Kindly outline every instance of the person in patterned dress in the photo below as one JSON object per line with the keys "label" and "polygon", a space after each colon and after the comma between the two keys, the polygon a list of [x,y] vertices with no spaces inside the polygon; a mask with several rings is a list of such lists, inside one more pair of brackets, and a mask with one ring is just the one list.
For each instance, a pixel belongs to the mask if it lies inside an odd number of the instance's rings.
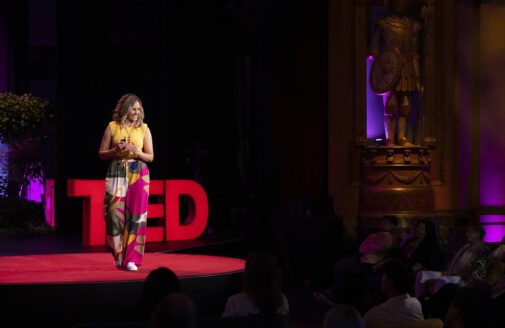
{"label": "person in patterned dress", "polygon": [[99,158],[109,161],[105,182],[104,212],[106,223],[106,234],[107,244],[112,253],[115,267],[131,271],[137,271],[139,266],[143,264],[146,230],[150,178],[149,171],[146,163],[152,162],[154,157],[152,137],[150,130],[144,120],[144,110],[140,98],[134,94],[129,93],[122,96],[118,101],[113,113],[112,120],[105,129],[99,150]]}

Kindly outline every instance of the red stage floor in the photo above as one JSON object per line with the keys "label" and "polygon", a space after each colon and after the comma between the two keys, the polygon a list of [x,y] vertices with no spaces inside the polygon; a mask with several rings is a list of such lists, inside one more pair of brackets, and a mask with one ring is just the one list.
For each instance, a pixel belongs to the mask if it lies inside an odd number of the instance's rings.
{"label": "red stage floor", "polygon": [[139,271],[130,272],[114,268],[112,257],[109,253],[71,253],[68,254],[28,255],[20,256],[0,256],[0,284],[24,284],[57,283],[101,282],[122,281],[133,281],[144,280],[150,271],[161,266],[170,268],[181,278],[226,274],[242,271],[246,262],[242,259],[218,256],[183,254],[151,253],[146,253],[144,259],[144,265],[139,267]]}
{"label": "red stage floor", "polygon": [[[227,297],[241,290],[246,255],[254,240],[245,238],[213,238],[194,241],[158,243],[146,245],[144,264],[134,273],[115,268],[110,252],[104,247],[82,247],[79,237],[55,235],[5,240],[0,241],[0,295],[9,301],[0,308],[1,322],[16,322],[17,326],[27,326],[67,328],[77,323],[99,322],[117,320],[118,316],[140,299],[145,278],[152,270],[162,266],[172,269],[180,279],[181,289],[192,298],[198,310],[199,317],[220,316],[224,308]],[[28,308],[31,315],[25,315]]]}

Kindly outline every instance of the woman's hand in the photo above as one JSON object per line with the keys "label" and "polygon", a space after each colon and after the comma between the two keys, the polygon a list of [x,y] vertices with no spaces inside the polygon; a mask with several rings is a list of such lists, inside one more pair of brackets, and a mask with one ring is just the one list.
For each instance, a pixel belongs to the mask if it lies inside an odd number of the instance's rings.
{"label": "woman's hand", "polygon": [[143,160],[141,156],[140,156],[142,153],[143,152],[139,149],[133,144],[127,144],[125,149],[134,154],[134,159],[138,159]]}
{"label": "woman's hand", "polygon": [[125,145],[126,150],[127,150],[135,154],[136,155],[139,151],[135,145],[130,143],[129,143]]}
{"label": "woman's hand", "polygon": [[115,150],[117,154],[121,154],[125,149],[126,148],[126,144],[122,141],[120,143],[116,145]]}

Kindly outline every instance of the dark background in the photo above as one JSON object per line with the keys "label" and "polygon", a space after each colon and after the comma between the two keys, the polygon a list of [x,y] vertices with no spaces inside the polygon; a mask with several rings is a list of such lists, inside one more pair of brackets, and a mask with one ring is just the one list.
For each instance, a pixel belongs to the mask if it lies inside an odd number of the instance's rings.
{"label": "dark background", "polygon": [[2,3],[1,11],[6,20],[10,62],[9,89],[19,93],[30,91],[53,102],[55,118],[48,126],[47,177],[56,179],[56,229],[63,233],[80,234],[82,199],[66,198],[66,180],[70,178],[87,179],[103,179],[108,164],[98,158],[97,153],[103,132],[111,117],[111,112],[120,96],[128,91],[137,94],[143,101],[147,122],[153,134],[155,161],[149,165],[152,179],[193,179],[199,181],[208,193],[210,210],[209,226],[215,231],[237,229],[293,209],[300,205],[327,204],[327,1],[248,0],[234,1],[199,0],[193,1],[131,0],[83,1],[46,0],[42,1],[8,0]]}

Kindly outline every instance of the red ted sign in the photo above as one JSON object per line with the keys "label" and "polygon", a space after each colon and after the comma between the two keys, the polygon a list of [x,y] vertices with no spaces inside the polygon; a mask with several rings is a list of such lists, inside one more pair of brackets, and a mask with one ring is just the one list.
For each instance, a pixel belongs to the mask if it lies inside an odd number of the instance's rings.
{"label": "red ted sign", "polygon": [[[164,203],[148,204],[148,219],[163,218],[164,226],[148,226],[146,240],[152,242],[197,239],[204,231],[208,221],[208,200],[205,191],[201,185],[191,180],[150,180],[150,196],[159,195],[164,196]],[[105,189],[105,180],[90,180],[68,179],[67,184],[67,195],[71,197],[83,197],[82,239],[85,246],[105,245],[104,193]],[[180,223],[180,202],[181,196],[186,196],[193,200],[188,202],[188,216]]]}

